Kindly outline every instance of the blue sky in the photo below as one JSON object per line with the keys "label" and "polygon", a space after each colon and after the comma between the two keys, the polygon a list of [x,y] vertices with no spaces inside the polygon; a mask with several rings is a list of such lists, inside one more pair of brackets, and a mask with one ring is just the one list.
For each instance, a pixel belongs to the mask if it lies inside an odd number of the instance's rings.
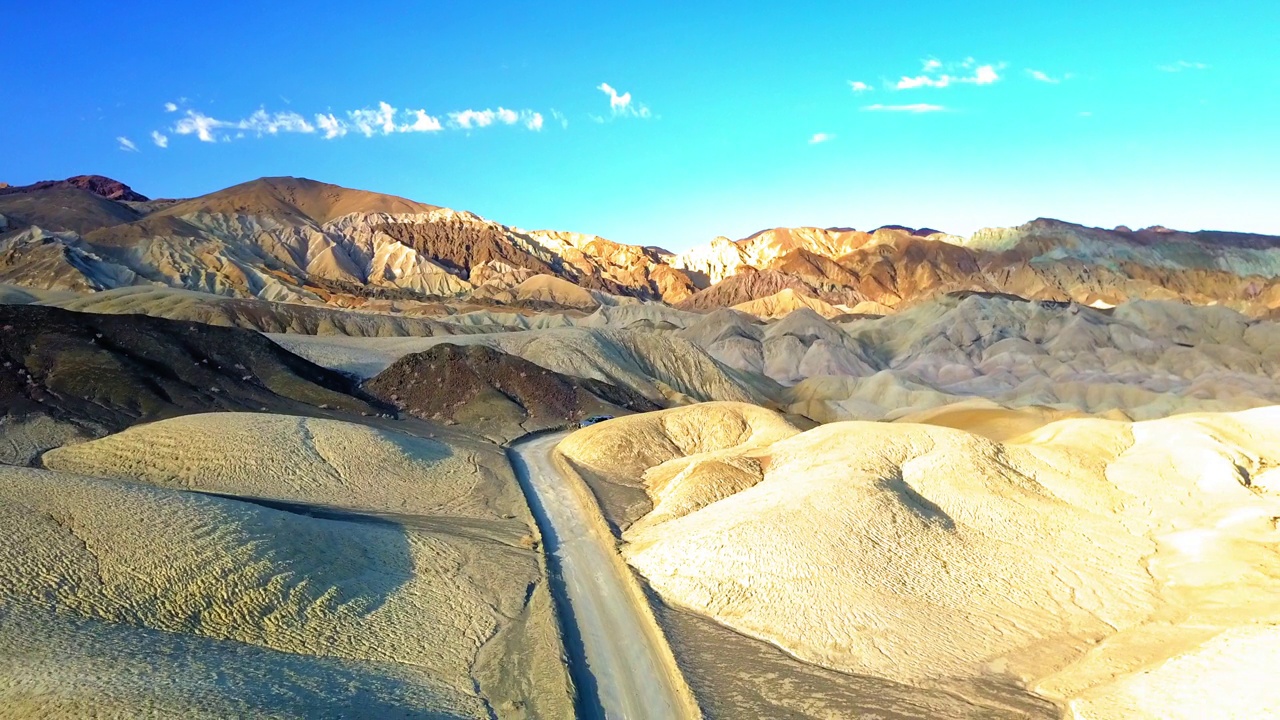
{"label": "blue sky", "polygon": [[214,4],[147,7],[117,4],[19,3],[6,10],[4,110],[0,112],[0,179],[15,184],[85,173],[110,175],[153,197],[192,196],[264,175],[302,176],[472,211],[518,227],[567,229],[675,249],[779,225],[875,227],[889,222],[961,232],[1048,216],[1090,224],[1280,231],[1280,2],[955,2],[908,3],[679,3],[431,3],[407,9],[388,3],[339,4],[276,2],[250,12]]}

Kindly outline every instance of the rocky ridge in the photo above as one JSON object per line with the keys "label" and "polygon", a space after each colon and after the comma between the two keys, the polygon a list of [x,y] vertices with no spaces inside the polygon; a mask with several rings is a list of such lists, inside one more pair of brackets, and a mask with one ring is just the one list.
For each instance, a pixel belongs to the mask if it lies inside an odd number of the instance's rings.
{"label": "rocky ridge", "polygon": [[618,297],[665,303],[696,311],[744,305],[790,290],[793,305],[880,312],[903,310],[951,291],[1003,292],[1026,298],[1108,307],[1130,300],[1176,300],[1199,305],[1222,304],[1257,318],[1280,313],[1280,238],[1242,233],[1173,231],[1165,228],[1103,230],[1044,218],[1013,228],[984,229],[968,238],[892,225],[866,232],[845,228],[774,228],[737,241],[718,237],[705,246],[675,255],[656,246],[623,245],[593,235],[551,230],[525,231],[466,212],[302,179],[265,178],[185,201],[148,201],[114,180],[89,177],[0,190],[0,281],[41,289],[91,291],[155,284],[234,297],[348,306],[383,300],[483,299],[495,303],[544,309],[560,300],[521,296],[524,283],[544,286],[554,278],[592,293],[593,301],[575,306],[587,310]]}

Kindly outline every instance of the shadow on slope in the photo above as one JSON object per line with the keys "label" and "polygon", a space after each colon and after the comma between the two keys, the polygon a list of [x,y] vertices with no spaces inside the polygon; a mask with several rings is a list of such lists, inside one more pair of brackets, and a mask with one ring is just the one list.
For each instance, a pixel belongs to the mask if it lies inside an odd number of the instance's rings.
{"label": "shadow on slope", "polygon": [[0,424],[7,425],[6,438],[13,446],[12,452],[0,454],[0,461],[26,464],[41,450],[60,444],[24,437],[14,429],[40,423],[56,427],[73,436],[96,437],[142,422],[200,412],[237,410],[318,415],[330,410],[374,415],[383,408],[358,397],[359,389],[345,376],[302,359],[255,332],[140,316],[95,315],[30,305],[0,307]]}

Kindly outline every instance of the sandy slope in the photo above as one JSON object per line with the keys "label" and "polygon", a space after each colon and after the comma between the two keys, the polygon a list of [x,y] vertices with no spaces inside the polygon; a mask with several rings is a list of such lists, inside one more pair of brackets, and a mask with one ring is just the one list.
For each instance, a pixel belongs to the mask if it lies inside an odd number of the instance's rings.
{"label": "sandy slope", "polygon": [[[799,431],[775,413],[751,405],[727,402],[697,404],[583,428],[566,438],[559,449],[584,478],[600,501],[605,518],[616,528],[625,528],[646,515],[660,516],[705,505],[740,489],[741,468],[719,462],[714,449],[728,455],[738,450],[765,445]],[[649,470],[662,466],[662,489],[654,485],[649,493],[639,491],[637,480]],[[706,483],[670,484],[670,492],[665,492],[668,479],[693,475],[712,479]],[[687,456],[703,458],[703,462],[685,464],[680,460]]]}
{"label": "sandy slope", "polygon": [[[91,711],[123,715],[263,716],[325,714],[371,717],[411,714],[457,717],[522,716],[537,709],[553,717],[567,711],[564,677],[557,664],[558,645],[545,629],[546,612],[528,592],[542,581],[536,553],[500,540],[360,519],[324,520],[239,501],[145,485],[48,471],[0,467],[0,517],[8,531],[0,547],[0,697],[4,715],[76,715]],[[494,674],[494,645],[504,646],[506,678]]]}
{"label": "sandy slope", "polygon": [[492,469],[503,459],[480,444],[451,444],[340,421],[269,414],[215,413],[186,416],[138,426],[101,439],[48,451],[42,458],[44,468],[105,477],[142,480],[171,488],[344,507],[378,512],[435,515],[497,520],[513,514],[525,515],[519,489]]}
{"label": "sandy slope", "polygon": [[1213,658],[1234,649],[1251,654],[1233,665],[1257,686],[1274,651],[1266,641],[1280,622],[1280,556],[1275,550],[1280,502],[1270,479],[1280,462],[1280,407],[1138,423],[1084,419],[1063,419],[1002,443],[954,429],[908,424],[836,423],[762,444],[741,443],[742,420],[728,413],[723,439],[709,443],[711,418],[695,407],[619,419],[581,431],[563,444],[567,456],[585,464],[602,462],[589,449],[618,442],[639,448],[637,465],[656,463],[631,478],[650,496],[654,510],[624,533],[624,555],[665,598],[827,668],[914,684],[962,688],[1004,676],[1073,703],[1080,718],[1132,717],[1123,708],[1140,708],[1139,717],[1220,716],[1273,700],[1264,687],[1225,698],[1216,691]]}

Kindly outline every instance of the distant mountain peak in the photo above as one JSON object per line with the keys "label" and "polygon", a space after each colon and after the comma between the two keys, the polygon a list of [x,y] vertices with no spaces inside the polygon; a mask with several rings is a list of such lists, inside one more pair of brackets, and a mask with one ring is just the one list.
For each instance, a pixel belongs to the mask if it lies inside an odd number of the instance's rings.
{"label": "distant mountain peak", "polygon": [[440,209],[435,206],[391,195],[354,189],[309,179],[287,177],[263,177],[176,204],[162,211],[165,215],[178,216],[200,212],[233,215],[268,215],[304,219],[321,224],[351,213],[420,214]]}
{"label": "distant mountain peak", "polygon": [[149,198],[135,191],[127,185],[111,178],[99,175],[80,175],[61,180],[46,180],[23,186],[11,186],[6,183],[0,183],[0,194],[11,194],[32,192],[45,189],[71,187],[84,190],[107,200],[133,202],[148,202]]}

